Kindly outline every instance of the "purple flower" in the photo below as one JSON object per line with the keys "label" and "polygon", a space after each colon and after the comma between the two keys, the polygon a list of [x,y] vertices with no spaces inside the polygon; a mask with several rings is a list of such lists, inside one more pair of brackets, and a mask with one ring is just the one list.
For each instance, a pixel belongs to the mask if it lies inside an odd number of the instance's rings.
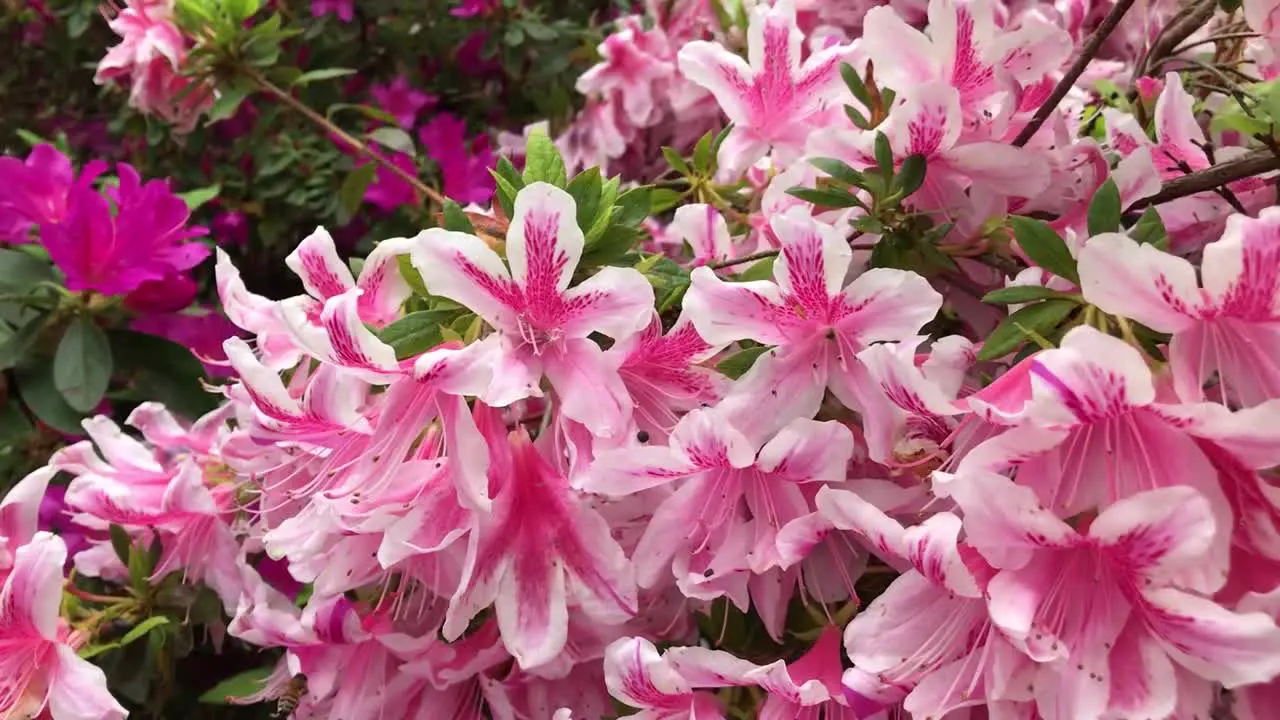
{"label": "purple flower", "polygon": [[314,17],[321,17],[328,14],[334,14],[344,23],[352,21],[354,16],[354,0],[311,0],[311,12]]}
{"label": "purple flower", "polygon": [[488,170],[494,165],[495,157],[485,137],[477,137],[468,142],[466,135],[466,123],[450,113],[439,113],[419,130],[419,139],[426,147],[426,154],[439,165],[444,194],[462,204],[487,202],[494,193],[494,181]]}
{"label": "purple flower", "polygon": [[410,129],[414,126],[417,114],[423,107],[434,104],[437,98],[430,94],[418,90],[412,87],[405,76],[399,75],[388,85],[374,85],[370,91],[380,108],[393,117],[402,128]]}
{"label": "purple flower", "polygon": [[56,533],[61,537],[67,546],[68,554],[68,567],[75,555],[88,546],[88,540],[85,534],[87,529],[75,522],[65,507],[66,486],[49,485],[40,501],[38,512],[38,526],[40,530]]}
{"label": "purple flower", "polygon": [[478,15],[486,15],[496,9],[499,3],[495,0],[460,0],[457,7],[453,8],[450,12],[451,15],[457,17],[474,17]]}
{"label": "purple flower", "polygon": [[218,245],[223,246],[231,245],[242,246],[247,244],[249,237],[249,230],[248,221],[244,214],[238,211],[232,210],[218,213],[214,218],[211,224],[211,236]]}
{"label": "purple flower", "polygon": [[[416,192],[412,186],[398,175],[379,164],[376,170],[375,178],[366,191],[364,200],[386,211],[392,211],[403,205],[413,205],[417,200]],[[417,175],[417,170],[413,158],[403,153],[395,153],[390,156],[393,163],[411,175]]]}
{"label": "purple flower", "polygon": [[210,252],[204,244],[184,242],[205,233],[204,228],[187,228],[189,211],[185,202],[171,192],[166,181],[153,180],[143,184],[131,165],[119,164],[119,186],[107,191],[116,208],[113,216],[108,198],[79,183],[68,194],[65,220],[42,227],[41,238],[52,259],[65,275],[67,289],[96,291],[106,295],[124,295],[150,280],[159,280],[171,274],[188,270],[201,262]]}
{"label": "purple flower", "polygon": [[226,355],[222,346],[224,341],[239,334],[239,330],[222,313],[205,308],[199,313],[156,313],[143,315],[134,319],[130,326],[132,330],[162,337],[187,348],[203,362],[207,373],[215,377],[225,377],[231,375],[231,370],[226,364]]}
{"label": "purple flower", "polygon": [[0,239],[12,242],[25,242],[32,226],[63,221],[68,212],[68,196],[74,186],[82,187],[92,194],[89,184],[107,167],[102,161],[94,161],[85,166],[78,180],[70,160],[50,144],[36,145],[24,162],[12,157],[0,157]]}

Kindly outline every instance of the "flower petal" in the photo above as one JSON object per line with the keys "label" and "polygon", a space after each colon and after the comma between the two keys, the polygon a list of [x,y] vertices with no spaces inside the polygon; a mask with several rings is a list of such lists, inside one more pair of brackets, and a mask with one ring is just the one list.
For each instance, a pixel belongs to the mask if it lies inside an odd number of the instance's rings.
{"label": "flower petal", "polygon": [[66,546],[61,538],[46,532],[37,532],[30,542],[18,548],[14,554],[13,564],[0,591],[0,628],[4,628],[4,634],[26,641],[42,640],[55,643],[58,639],[59,612],[63,582],[63,569],[67,556]]}
{"label": "flower petal", "polygon": [[694,41],[685,44],[678,53],[677,60],[679,71],[687,80],[709,90],[732,123],[741,123],[749,119],[751,111],[754,74],[751,68],[743,58],[730,52],[718,43],[703,41]]}
{"label": "flower petal", "polygon": [[1204,287],[1216,300],[1223,313],[1229,316],[1257,322],[1280,318],[1280,208],[1265,208],[1256,219],[1241,215],[1230,215],[1220,240],[1209,244],[1204,248],[1202,270]]}
{"label": "flower petal", "polygon": [[320,300],[324,300],[343,293],[356,286],[351,271],[338,255],[332,237],[323,227],[317,227],[313,233],[302,240],[296,248],[286,258],[286,264],[301,280],[308,293]]}
{"label": "flower petal", "polygon": [[773,217],[770,224],[781,244],[781,251],[774,264],[774,274],[776,282],[786,296],[793,298],[807,310],[819,312],[829,306],[831,297],[840,292],[852,258],[852,251],[842,232],[836,228],[817,221],[803,208],[794,208],[784,213]]}
{"label": "flower petal", "polygon": [[522,297],[500,257],[480,239],[472,235],[433,228],[420,233],[416,238],[417,242],[411,253],[411,262],[432,294],[454,300],[470,309],[495,328],[504,329],[517,327],[516,315],[524,310]]}
{"label": "flower petal", "polygon": [[854,310],[838,323],[837,332],[854,336],[856,341],[855,348],[860,349],[875,342],[902,342],[916,337],[924,324],[932,320],[942,306],[942,296],[921,276],[913,272],[887,268],[875,268],[863,273],[844,290],[845,303]]}
{"label": "flower petal", "polygon": [[576,203],[566,191],[544,182],[537,182],[524,187],[515,198],[513,215],[506,239],[506,251],[513,279],[523,288],[528,302],[533,305],[556,298],[568,288],[584,247],[584,236],[576,221]]}
{"label": "flower petal", "polygon": [[568,615],[564,572],[554,554],[544,552],[543,548],[531,548],[520,549],[512,559],[510,567],[500,580],[494,604],[495,612],[504,643],[522,669],[532,668],[555,659],[563,649],[568,635]]}
{"label": "flower petal", "polygon": [[1186,260],[1161,251],[1151,245],[1140,245],[1126,236],[1118,233],[1106,233],[1091,237],[1080,253],[1079,270],[1084,298],[1108,313],[1134,319],[1160,332],[1176,333],[1184,330],[1193,323],[1200,305],[1195,268]]}
{"label": "flower petal", "polygon": [[847,478],[847,466],[854,450],[853,436],[848,427],[836,421],[820,422],[802,418],[793,421],[782,428],[777,435],[761,449],[756,464],[759,469],[787,482],[811,482],[815,481],[842,482]]}
{"label": "flower petal", "polygon": [[564,294],[565,314],[561,329],[568,337],[584,338],[594,332],[599,332],[616,340],[625,338],[645,328],[649,323],[654,307],[654,287],[634,268],[606,267]]}
{"label": "flower petal", "polygon": [[360,298],[360,315],[368,323],[380,326],[390,323],[400,316],[401,305],[414,293],[400,271],[398,257],[410,255],[418,240],[407,238],[392,238],[379,242],[364,260],[356,284],[363,292]]}
{"label": "flower petal", "polygon": [[1221,607],[1212,601],[1171,588],[1162,588],[1145,593],[1146,605],[1140,608],[1150,628],[1167,653],[1180,664],[1205,678],[1221,683],[1228,688],[1268,681],[1280,674],[1280,630],[1273,619],[1262,613],[1236,613]]}
{"label": "flower petal", "polygon": [[615,366],[610,363],[598,345],[588,339],[568,339],[546,350],[542,357],[544,371],[560,400],[560,410],[569,418],[581,423],[599,437],[611,437],[626,430],[630,422],[632,402]]}
{"label": "flower petal", "polygon": [[38,530],[40,507],[50,480],[59,472],[53,467],[43,467],[28,474],[8,491],[0,502],[0,561],[4,561],[5,556],[30,541]]}
{"label": "flower petal", "polygon": [[702,267],[694,270],[691,276],[691,284],[684,299],[684,311],[701,336],[711,345],[725,345],[738,340],[749,339],[768,345],[779,345],[787,339],[777,319],[785,312],[779,287],[772,282],[758,281],[728,283],[720,279],[708,268]]}
{"label": "flower petal", "polygon": [[51,678],[48,697],[48,709],[51,716],[60,720],[123,720],[129,714],[108,691],[106,675],[101,669],[78,656],[70,646],[59,644],[57,648],[57,666]]}
{"label": "flower petal", "polygon": [[1090,526],[1089,537],[1100,542],[1126,560],[1127,566],[1140,573],[1161,575],[1179,570],[1190,564],[1203,561],[1214,540],[1216,524],[1208,501],[1192,487],[1178,486],[1140,493],[1114,503],[1101,512]]}

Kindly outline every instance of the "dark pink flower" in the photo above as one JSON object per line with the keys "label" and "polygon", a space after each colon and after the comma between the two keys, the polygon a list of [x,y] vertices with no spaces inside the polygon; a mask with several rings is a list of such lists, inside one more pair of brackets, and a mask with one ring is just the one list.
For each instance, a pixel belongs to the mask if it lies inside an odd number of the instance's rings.
{"label": "dark pink flower", "polygon": [[417,114],[422,108],[434,104],[436,100],[435,96],[413,88],[405,76],[399,75],[391,83],[384,85],[375,85],[369,90],[380,108],[392,116],[401,127],[411,129],[415,124]]}
{"label": "dark pink flower", "polygon": [[198,289],[196,284],[188,275],[175,273],[156,280],[147,280],[125,297],[125,304],[129,309],[139,312],[176,312],[189,306],[195,298]]}
{"label": "dark pink flower", "polygon": [[444,194],[462,204],[473,203],[487,203],[494,193],[494,181],[489,172],[496,159],[485,137],[476,137],[468,141],[466,135],[466,125],[463,120],[449,113],[438,113],[418,131],[419,139],[426,147],[427,155],[439,165]]}
{"label": "dark pink flower", "polygon": [[[398,175],[379,164],[376,170],[375,178],[366,191],[364,200],[386,211],[390,212],[403,205],[413,205],[417,198],[414,188]],[[390,158],[394,164],[411,175],[417,175],[417,169],[413,159],[409,155],[402,153],[393,153]]]}
{"label": "dark pink flower", "polygon": [[144,315],[133,320],[130,328],[136,331],[163,337],[187,348],[205,363],[206,372],[215,376],[227,376],[231,374],[228,367],[222,364],[227,360],[222,343],[229,338],[238,335],[238,329],[221,313],[205,309],[201,314],[159,313]]}
{"label": "dark pink flower", "polygon": [[457,6],[450,10],[450,14],[456,17],[474,17],[480,15],[486,15],[497,9],[500,3],[496,0],[459,0]]}
{"label": "dark pink flower", "polygon": [[144,184],[131,166],[119,164],[119,186],[108,191],[112,201],[82,184],[74,185],[69,194],[65,221],[42,227],[42,241],[54,262],[65,273],[67,289],[96,291],[108,295],[122,295],[136,289],[148,280],[159,280],[170,274],[187,270],[200,263],[210,252],[204,244],[184,242],[190,238],[204,234],[204,228],[188,228],[189,209],[183,200],[171,192],[166,181],[152,180]]}
{"label": "dark pink flower", "polygon": [[311,12],[313,17],[320,17],[330,14],[336,15],[342,22],[347,23],[352,21],[354,16],[354,0],[311,0]]}
{"label": "dark pink flower", "polygon": [[248,221],[244,214],[238,211],[232,210],[220,212],[212,221],[211,234],[213,239],[219,245],[230,245],[243,246],[247,244],[249,237],[249,230]]}
{"label": "dark pink flower", "polygon": [[24,162],[12,157],[0,157],[0,234],[0,240],[11,242],[25,242],[31,226],[61,221],[67,216],[68,194],[75,185],[87,187],[105,168],[105,163],[96,160],[85,166],[78,180],[70,160],[50,144],[36,145]]}

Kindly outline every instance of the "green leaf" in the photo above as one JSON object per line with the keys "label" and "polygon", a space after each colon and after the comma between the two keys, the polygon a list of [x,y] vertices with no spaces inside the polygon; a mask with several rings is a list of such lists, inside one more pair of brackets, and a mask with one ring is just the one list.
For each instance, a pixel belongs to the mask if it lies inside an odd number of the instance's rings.
{"label": "green leaf", "polygon": [[1024,307],[1004,319],[992,332],[986,340],[977,356],[980,361],[994,360],[1009,354],[1015,350],[1027,339],[1029,332],[1045,335],[1049,334],[1079,306],[1075,301],[1063,299],[1050,299],[1042,302]]}
{"label": "green leaf", "polygon": [[162,337],[120,329],[112,329],[108,335],[115,366],[126,372],[131,387],[142,397],[163,403],[178,415],[194,420],[217,406],[217,396],[206,391],[203,385],[204,369],[199,360],[186,348]]}
{"label": "green leaf", "polygon": [[[718,154],[722,145],[730,134],[734,126],[733,123],[728,123],[717,135],[711,148],[713,161],[718,159]],[[715,170],[714,163],[711,170]]]}
{"label": "green leaf", "polygon": [[754,364],[759,356],[771,349],[765,346],[758,346],[745,349],[718,363],[717,368],[723,374],[733,379],[741,378]]}
{"label": "green leaf", "polygon": [[21,406],[16,397],[11,397],[0,409],[0,447],[13,444],[21,440],[26,435],[32,431],[32,425],[23,412]]}
{"label": "green leaf", "polygon": [[893,151],[888,138],[883,132],[877,132],[874,144],[874,152],[877,164],[884,176],[888,177],[892,175],[894,167]]}
{"label": "green leaf", "polygon": [[357,71],[353,69],[343,68],[325,68],[302,73],[289,84],[294,87],[303,86],[313,82],[321,81],[343,77],[355,74]]}
{"label": "green leaf", "polygon": [[80,423],[85,415],[69,405],[55,386],[53,376],[52,365],[45,357],[38,360],[28,358],[14,369],[20,395],[23,401],[42,423],[67,434],[80,435],[84,432]]}
{"label": "green leaf", "polygon": [[406,154],[412,157],[416,157],[416,148],[412,137],[405,131],[398,127],[381,127],[369,132],[368,137],[379,144],[393,151]]}
{"label": "green leaf", "polygon": [[261,0],[222,0],[222,6],[225,12],[234,23],[239,24],[253,16],[260,8],[261,4]]}
{"label": "green leaf", "polygon": [[637,187],[629,190],[618,197],[615,203],[616,210],[611,219],[611,223],[630,228],[637,228],[650,215],[650,187]]}
{"label": "green leaf", "polygon": [[856,127],[860,129],[866,130],[870,128],[870,122],[862,112],[855,107],[846,105],[844,109],[846,115],[852,124]]}
{"label": "green leaf", "polygon": [[78,316],[69,325],[60,342],[55,355],[53,367],[54,384],[71,407],[82,412],[92,411],[104,396],[110,381],[112,369],[112,357],[110,345],[104,332],[88,318]]}
{"label": "green leaf", "polygon": [[396,259],[400,273],[415,295],[422,297],[428,297],[429,293],[420,274],[412,264],[410,254],[398,255]]}
{"label": "green leaf", "polygon": [[218,93],[213,105],[206,114],[206,125],[210,125],[231,117],[236,114],[240,105],[254,90],[253,86],[244,82],[236,82],[219,88]]}
{"label": "green leaf", "polygon": [[526,147],[525,169],[521,177],[526,184],[539,181],[546,182],[564,189],[567,183],[567,176],[565,166],[559,151],[546,133],[541,131],[534,131],[529,136]]}
{"label": "green leaf", "polygon": [[457,310],[425,310],[408,314],[383,328],[378,334],[380,339],[394,349],[399,360],[418,355],[434,347],[443,341],[440,328],[451,323],[458,314]]}
{"label": "green leaf", "polygon": [[491,170],[490,173],[494,178],[496,183],[496,196],[505,215],[509,218],[514,214],[514,202],[515,198],[518,193],[518,187],[514,185],[505,177],[497,171]]}
{"label": "green leaf", "polygon": [[1071,254],[1064,241],[1053,229],[1043,222],[1032,218],[1011,215],[1010,222],[1016,239],[1023,252],[1038,266],[1078,285],[1079,279],[1076,260]]}
{"label": "green leaf", "polygon": [[922,185],[926,177],[927,161],[923,155],[914,154],[905,158],[895,179],[895,183],[903,197],[908,197],[917,191]]}
{"label": "green leaf", "polygon": [[475,230],[473,223],[459,204],[451,200],[446,200],[442,213],[443,215],[443,227],[447,230],[475,235]]}
{"label": "green leaf", "polygon": [[787,194],[820,207],[837,208],[853,207],[859,205],[859,201],[850,193],[831,190],[822,190],[799,187],[794,187],[787,190]]}
{"label": "green leaf", "polygon": [[1149,244],[1158,245],[1168,239],[1167,231],[1157,210],[1153,207],[1147,207],[1136,224],[1129,230],[1129,234],[1132,239],[1140,244]]}
{"label": "green leaf", "polygon": [[0,249],[0,294],[22,294],[41,282],[54,280],[55,276],[51,264],[18,249]]}
{"label": "green leaf", "polygon": [[981,299],[986,303],[1006,305],[1027,303],[1039,300],[1054,298],[1070,299],[1069,294],[1041,286],[1031,285],[1013,286],[998,289],[988,293]]}
{"label": "green leaf", "polygon": [[524,181],[520,173],[505,155],[499,156],[495,166],[495,170],[499,175],[507,180],[512,187],[518,189],[524,187]]}
{"label": "green leaf", "polygon": [[364,198],[366,192],[376,175],[376,166],[372,163],[367,163],[352,170],[343,181],[338,194],[338,205],[340,212],[340,217],[350,218],[357,212]]}
{"label": "green leaf", "polygon": [[242,672],[220,682],[212,688],[199,696],[198,701],[203,704],[222,705],[227,705],[231,699],[242,698],[253,695],[262,690],[267,679],[274,670],[274,665]]}
{"label": "green leaf", "polygon": [[673,148],[664,146],[661,151],[669,166],[683,176],[688,176],[693,174],[689,166],[679,152]]}
{"label": "green leaf", "polygon": [[576,218],[578,226],[585,232],[591,228],[599,211],[603,182],[599,168],[593,167],[577,175],[568,183],[567,190],[576,203]]}
{"label": "green leaf", "polygon": [[756,262],[735,277],[729,278],[734,281],[743,282],[761,280],[772,280],[774,277],[774,267],[776,256],[763,259]]}
{"label": "green leaf", "polygon": [[33,132],[20,128],[14,131],[18,137],[30,146],[34,147],[41,144],[49,144],[49,141]]}
{"label": "green leaf", "polygon": [[345,103],[338,103],[328,106],[325,115],[326,119],[332,119],[333,115],[343,110],[353,110],[360,113],[373,120],[390,124],[395,124],[397,121],[395,117],[379,108],[363,104]]}
{"label": "green leaf", "polygon": [[1120,230],[1121,216],[1121,198],[1117,187],[1114,181],[1108,178],[1099,188],[1090,203],[1088,210],[1087,225],[1090,236],[1096,235],[1107,232],[1115,232]]}
{"label": "green leaf", "polygon": [[852,168],[842,161],[832,158],[814,158],[809,161],[812,165],[833,178],[850,186],[865,187],[865,179],[862,173]]}
{"label": "green leaf", "polygon": [[189,191],[184,193],[180,193],[179,196],[187,205],[189,210],[193,211],[210,201],[218,197],[221,189],[220,184],[215,184]]}
{"label": "green leaf", "polygon": [[124,566],[128,566],[133,547],[131,538],[126,530],[121,526],[113,523],[109,527],[109,535],[112,547],[117,557]]}
{"label": "green leaf", "polygon": [[156,629],[169,624],[172,620],[166,616],[160,615],[147,618],[138,624],[122,637],[119,642],[120,646],[127,645],[140,639]]}
{"label": "green leaf", "polygon": [[855,97],[867,107],[871,107],[870,95],[861,76],[858,73],[849,63],[842,63],[840,69],[841,75],[845,83]]}
{"label": "green leaf", "polygon": [[668,188],[655,188],[651,194],[651,212],[655,215],[660,215],[677,206],[684,196],[681,192]]}
{"label": "green leaf", "polygon": [[705,175],[709,175],[711,171],[712,148],[713,138],[713,134],[709,131],[702,136],[696,144],[693,153],[693,168],[698,174]]}

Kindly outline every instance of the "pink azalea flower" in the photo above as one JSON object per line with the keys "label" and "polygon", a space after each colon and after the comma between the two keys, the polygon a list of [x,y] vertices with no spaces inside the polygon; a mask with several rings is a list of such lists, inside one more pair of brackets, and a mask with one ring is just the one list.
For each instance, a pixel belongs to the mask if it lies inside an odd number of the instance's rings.
{"label": "pink azalea flower", "polygon": [[350,23],[354,17],[354,8],[355,0],[311,0],[311,13],[313,17],[322,17],[330,14],[334,15],[344,23]]}
{"label": "pink azalea flower", "polygon": [[635,269],[607,267],[574,288],[568,287],[583,251],[584,234],[575,221],[576,205],[569,193],[543,182],[526,186],[516,197],[513,217],[506,241],[509,269],[494,251],[476,236],[436,229],[423,232],[411,258],[432,293],[454,300],[473,310],[498,332],[481,341],[491,357],[495,371],[492,383],[480,396],[487,403],[501,407],[524,398],[541,396],[539,385],[544,372],[556,392],[562,413],[601,436],[611,436],[628,428],[632,404],[617,370],[607,364],[602,349],[587,337],[597,331],[619,341],[647,326],[653,307],[653,287]]}
{"label": "pink azalea flower", "polygon": [[620,624],[637,613],[635,584],[625,553],[611,535],[608,522],[576,497],[567,480],[540,455],[523,428],[508,436],[489,411],[483,424],[495,471],[491,481],[497,485],[491,513],[480,517],[470,539],[461,583],[451,600],[442,633],[447,641],[459,637],[476,614],[493,604],[504,645],[525,670],[553,660],[563,650],[567,639],[570,598],[576,599],[579,609],[600,624]]}
{"label": "pink azalea flower", "polygon": [[602,60],[579,76],[575,86],[580,94],[619,98],[630,121],[637,126],[644,127],[654,124],[661,114],[657,96],[675,69],[670,59],[671,52],[661,28],[646,31],[636,22],[623,22],[619,30],[609,35],[598,48]]}
{"label": "pink azalea flower", "polygon": [[697,364],[712,357],[720,350],[704,341],[690,322],[681,318],[664,336],[660,317],[655,313],[646,329],[614,344],[606,354],[611,359],[620,360],[618,371],[625,387],[634,404],[633,418],[639,431],[647,434],[646,442],[663,444],[683,413],[718,400],[724,392],[723,377],[711,369]]}
{"label": "pink azalea flower", "polygon": [[991,621],[983,595],[990,572],[972,548],[958,541],[962,521],[950,512],[933,515],[919,525],[906,529],[856,493],[828,488],[821,489],[816,500],[819,509],[836,527],[857,532],[880,558],[904,572],[844,629],[845,646],[855,666],[844,675],[853,706],[865,712],[902,702],[905,710],[915,717],[943,717],[960,708],[984,704],[1022,703],[1032,698],[1024,689],[1034,666]]}
{"label": "pink azalea flower", "polygon": [[174,20],[173,0],[137,0],[128,4],[110,23],[111,29],[123,39],[110,49],[98,65],[94,79],[99,84],[119,79],[127,79],[131,84],[129,104],[141,112],[157,114],[176,125],[180,132],[190,131],[201,113],[213,104],[214,96],[210,88],[189,89],[192,80],[181,75],[187,54],[186,41]]}
{"label": "pink azalea flower", "polygon": [[563,155],[566,165],[571,171],[599,166],[602,172],[608,172],[611,162],[623,157],[637,130],[625,122],[618,105],[597,99],[589,99],[583,109],[575,116],[572,124],[555,141]]}
{"label": "pink azalea flower", "polygon": [[185,241],[204,234],[204,228],[187,228],[189,211],[185,202],[171,192],[166,181],[152,180],[143,184],[133,168],[121,163],[118,167],[120,183],[110,194],[115,206],[114,214],[108,199],[89,188],[77,185],[68,194],[69,207],[64,222],[46,226],[41,232],[41,240],[54,262],[65,275],[68,290],[92,290],[107,295],[124,295],[150,280],[159,280],[173,273],[189,270],[209,255],[206,245]]}
{"label": "pink azalea flower", "polygon": [[[888,422],[886,402],[855,355],[873,342],[905,340],[914,336],[937,313],[942,298],[920,275],[895,269],[871,269],[845,287],[844,281],[853,253],[839,231],[810,218],[801,208],[774,218],[770,225],[783,246],[774,266],[775,281],[724,282],[706,267],[694,270],[684,309],[702,337],[714,345],[746,339],[777,347],[760,356],[750,370],[733,387],[722,406],[727,417],[750,438],[759,442],[792,419],[813,417],[828,386],[848,407],[859,410],[871,436],[877,433],[877,423]],[[873,457],[886,457],[890,448],[872,447]]]}
{"label": "pink azalea flower", "polygon": [[31,541],[40,526],[44,498],[50,481],[58,473],[53,468],[44,467],[30,473],[11,488],[0,501],[0,581],[4,578],[12,567],[17,549]]}
{"label": "pink azalea flower", "polygon": [[369,90],[381,109],[391,115],[402,128],[412,129],[415,124],[417,115],[421,109],[435,103],[437,98],[412,87],[405,75],[398,75],[391,83],[384,85],[375,85]]}
{"label": "pink azalea flower", "polygon": [[[1017,28],[998,27],[994,4],[988,1],[929,0],[927,34],[910,26],[890,7],[872,8],[864,17],[861,49],[874,63],[877,81],[901,93],[929,83],[941,83],[955,88],[966,126],[993,138],[1002,138],[1012,108],[997,96],[1039,82],[1044,75],[1058,71],[1073,49],[1070,37],[1059,27],[1034,14],[1024,14]],[[990,100],[1005,103],[994,118]]]}
{"label": "pink azalea flower", "polygon": [[61,538],[41,531],[16,550],[11,571],[6,575],[0,595],[0,646],[6,650],[0,657],[0,711],[8,717],[48,717],[54,720],[122,720],[128,714],[107,691],[106,677],[101,669],[78,657],[71,643],[76,642],[58,622],[67,552]]}
{"label": "pink azalea flower", "polygon": [[[667,230],[689,244],[694,254],[694,264],[698,266],[731,259],[738,254],[734,246],[725,220],[713,206],[705,204],[689,204],[677,208]],[[736,266],[732,266],[725,271],[733,273]]]}
{"label": "pink azalea flower", "polygon": [[[1236,613],[1221,607],[1178,582],[1193,566],[1213,561],[1208,555],[1217,528],[1210,504],[1192,488],[1172,487],[1140,493],[1110,505],[1079,531],[1044,508],[1031,490],[994,475],[974,474],[955,479],[953,496],[964,510],[967,538],[996,570],[986,589],[993,622],[1026,645],[1027,651],[1041,663],[1034,681],[1037,708],[1046,720],[1113,715],[1128,717],[1167,717],[1174,711],[1182,678],[1175,671],[1175,664],[1190,675],[1231,687],[1270,680],[1280,673],[1280,628],[1263,613]],[[1195,710],[1208,715],[1208,705]]]}
{"label": "pink azalea flower", "polygon": [[[605,674],[610,694],[620,702],[641,710],[630,716],[642,720],[671,720],[724,719],[723,710],[713,694],[695,691],[705,686],[696,686],[684,679],[665,657],[660,656],[655,646],[643,637],[619,639],[606,650]],[[727,681],[709,686],[713,688],[723,687]]]}
{"label": "pink azalea flower", "polygon": [[734,126],[718,153],[719,166],[733,172],[739,172],[761,158],[772,148],[781,164],[788,164],[801,154],[816,117],[823,113],[843,86],[839,71],[840,63],[849,59],[850,46],[837,46],[818,52],[801,63],[802,34],[796,25],[795,11],[790,0],[780,0],[772,6],[760,5],[753,11],[748,32],[748,61],[744,60],[716,43],[697,41],[686,44],[678,54],[679,70],[686,78],[710,91]]}
{"label": "pink azalea flower", "polygon": [[494,166],[496,159],[484,136],[478,136],[468,141],[466,135],[466,122],[448,112],[435,114],[419,131],[418,136],[425,147],[427,155],[438,164],[442,178],[444,194],[461,204],[476,203],[487,203],[492,197],[495,185],[489,170]]}
{"label": "pink azalea flower", "polygon": [[1229,216],[1223,238],[1204,247],[1200,282],[1191,262],[1115,233],[1092,237],[1080,254],[1081,283],[1086,299],[1109,313],[1130,317],[1158,331],[1173,334],[1168,353],[1176,392],[1187,403],[1205,400],[1204,382],[1216,376],[1218,398],[1223,402],[1251,407],[1280,396],[1280,287],[1277,276],[1280,259],[1280,209],[1268,208],[1256,219],[1238,215]]}
{"label": "pink azalea flower", "polygon": [[[994,422],[1011,427],[977,446],[961,460],[957,473],[983,469],[996,471],[1016,466],[1019,484],[1033,489],[1045,505],[1065,517],[1100,508],[1143,491],[1180,485],[1196,488],[1210,503],[1222,528],[1232,527],[1233,517],[1248,518],[1234,541],[1242,542],[1254,528],[1280,527],[1280,515],[1273,503],[1260,497],[1254,486],[1260,479],[1248,470],[1277,464],[1274,414],[1280,411],[1280,401],[1234,412],[1213,403],[1177,404],[1157,402],[1154,381],[1139,351],[1090,327],[1078,327],[1067,333],[1058,349],[1043,351],[1022,362],[992,385],[969,398],[970,404]],[[1217,533],[1211,552],[1215,562],[1197,567],[1204,574],[1190,581],[1207,593],[1220,588],[1225,580],[1227,552],[1233,540],[1231,532]],[[947,495],[947,486],[934,483],[936,493]],[[1244,473],[1236,472],[1227,464],[1243,464]]]}
{"label": "pink azalea flower", "polygon": [[68,196],[74,186],[87,188],[106,168],[105,162],[99,160],[88,163],[77,178],[70,160],[51,145],[42,144],[35,146],[24,162],[9,156],[0,157],[0,187],[6,188],[0,199],[0,239],[14,243],[27,242],[31,227],[60,222],[66,218],[68,211]]}
{"label": "pink azalea flower", "polygon": [[731,557],[727,547],[743,550],[744,568],[757,575],[780,565],[776,539],[779,528],[812,510],[799,487],[800,483],[844,481],[846,466],[853,452],[853,437],[846,427],[835,421],[794,420],[765,445],[755,445],[733,428],[715,408],[690,411],[673,430],[669,446],[631,447],[599,452],[579,484],[587,491],[618,498],[677,482],[678,488],[657,506],[638,544],[633,557],[641,587],[654,587],[664,569],[671,566],[683,581],[681,570],[706,578],[714,576],[717,556]]}

